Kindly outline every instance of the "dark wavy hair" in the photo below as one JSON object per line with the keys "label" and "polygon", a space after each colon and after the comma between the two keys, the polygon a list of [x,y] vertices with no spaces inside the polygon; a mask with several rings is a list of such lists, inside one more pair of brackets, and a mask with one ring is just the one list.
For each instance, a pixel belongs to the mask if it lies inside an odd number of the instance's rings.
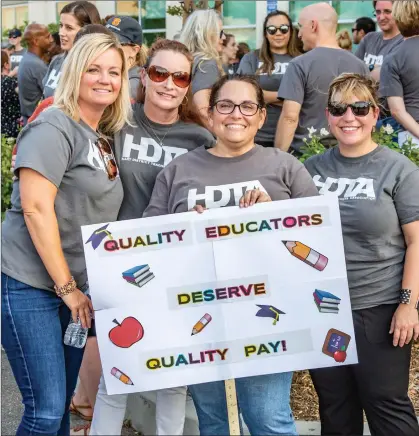
{"label": "dark wavy hair", "polygon": [[217,102],[220,91],[226,83],[233,81],[241,82],[250,84],[255,90],[258,104],[261,109],[265,108],[266,104],[264,98],[263,91],[259,84],[258,80],[254,76],[250,75],[225,75],[216,82],[212,87],[210,96],[209,101],[209,110],[212,112]]}
{"label": "dark wavy hair", "polygon": [[270,74],[274,68],[274,57],[270,49],[270,44],[268,39],[266,35],[266,30],[267,24],[269,19],[276,16],[283,16],[287,18],[290,29],[290,37],[287,49],[288,54],[293,57],[301,55],[302,53],[299,49],[297,31],[294,27],[291,20],[290,16],[286,13],[282,11],[277,10],[268,14],[265,18],[263,25],[263,40],[262,44],[261,49],[256,51],[259,57],[263,63],[261,67],[257,70],[257,74],[261,73],[265,73]]}
{"label": "dark wavy hair", "polygon": [[93,4],[88,1],[80,0],[82,1],[76,1],[68,4],[63,7],[60,14],[72,14],[77,20],[79,25],[82,27],[89,24],[101,24],[101,20],[100,15],[97,9]]}

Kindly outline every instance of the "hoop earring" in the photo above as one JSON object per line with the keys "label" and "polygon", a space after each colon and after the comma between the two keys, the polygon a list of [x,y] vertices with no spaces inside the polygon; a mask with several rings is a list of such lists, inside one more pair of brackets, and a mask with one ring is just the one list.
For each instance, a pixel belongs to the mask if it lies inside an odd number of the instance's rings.
{"label": "hoop earring", "polygon": [[185,95],[185,97],[181,105],[183,106],[187,106],[189,102],[187,95]]}
{"label": "hoop earring", "polygon": [[374,125],[372,128],[372,133],[376,132],[376,128]]}

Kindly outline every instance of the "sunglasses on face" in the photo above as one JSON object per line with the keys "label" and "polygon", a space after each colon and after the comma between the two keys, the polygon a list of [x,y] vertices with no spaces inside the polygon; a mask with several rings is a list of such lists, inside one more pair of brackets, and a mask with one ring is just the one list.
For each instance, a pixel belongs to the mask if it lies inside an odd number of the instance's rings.
{"label": "sunglasses on face", "polygon": [[152,81],[157,83],[161,83],[167,80],[171,76],[175,85],[181,88],[185,88],[189,86],[191,81],[190,74],[185,72],[176,72],[172,73],[165,69],[165,68],[153,65],[147,69],[147,73],[149,77]]}
{"label": "sunglasses on face", "polygon": [[350,107],[354,116],[363,117],[367,116],[370,110],[370,107],[374,105],[370,102],[363,101],[359,101],[351,104],[335,103],[328,103],[328,110],[331,115],[336,117],[340,117],[344,115],[349,107]]}
{"label": "sunglasses on face", "polygon": [[115,180],[118,175],[118,170],[115,158],[110,145],[108,141],[105,138],[101,137],[96,141],[95,145],[98,147],[100,155],[104,164],[108,177],[111,181]]}
{"label": "sunglasses on face", "polygon": [[289,32],[290,26],[285,24],[282,25],[277,27],[278,26],[271,25],[266,27],[265,29],[268,34],[272,35],[272,36],[276,34],[278,30],[283,34],[285,35],[286,34]]}
{"label": "sunglasses on face", "polygon": [[215,105],[216,110],[221,114],[225,114],[225,115],[233,113],[237,106],[242,115],[247,116],[252,116],[256,114],[260,107],[258,104],[251,102],[245,102],[238,104],[236,104],[228,100],[219,100]]}

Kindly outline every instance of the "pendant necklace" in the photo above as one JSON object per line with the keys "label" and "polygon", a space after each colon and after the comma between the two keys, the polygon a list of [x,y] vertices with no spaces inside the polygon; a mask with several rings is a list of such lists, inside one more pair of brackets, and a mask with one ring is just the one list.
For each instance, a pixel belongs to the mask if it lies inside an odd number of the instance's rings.
{"label": "pendant necklace", "polygon": [[162,138],[159,137],[151,125],[147,117],[144,112],[144,118],[146,121],[147,126],[151,129],[152,132],[160,146],[163,147],[163,142],[165,138],[172,128],[175,123],[177,122],[178,118],[176,120],[167,130]]}

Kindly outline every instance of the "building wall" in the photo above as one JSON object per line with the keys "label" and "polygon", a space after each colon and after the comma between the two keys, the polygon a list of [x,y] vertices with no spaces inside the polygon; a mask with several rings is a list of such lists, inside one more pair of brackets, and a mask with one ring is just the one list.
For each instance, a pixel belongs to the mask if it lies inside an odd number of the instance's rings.
{"label": "building wall", "polygon": [[[168,5],[178,5],[179,1],[151,0],[116,0],[112,1],[102,0],[92,1],[97,7],[102,17],[115,13],[134,16],[139,18],[143,27],[145,39],[149,45],[158,36],[165,36],[172,39],[181,29],[182,23],[181,18],[170,16],[166,11]],[[260,46],[263,36],[263,21],[266,15],[268,6],[272,4],[271,0],[254,1],[250,0],[239,1],[225,0],[223,7],[223,16],[224,28],[227,33],[233,33],[239,42],[247,42],[252,49]],[[31,1],[17,0],[13,1],[2,0],[2,29],[23,25],[25,20],[46,24],[59,21],[59,10],[70,1],[41,0]],[[329,1],[337,10],[339,17],[339,29],[344,28],[350,29],[356,18],[363,16],[373,17],[373,9],[371,0],[363,1]],[[276,5],[278,9],[288,12],[295,23],[298,19],[299,11],[308,4],[317,3],[316,1],[277,1]],[[210,6],[215,1],[209,1]]]}

